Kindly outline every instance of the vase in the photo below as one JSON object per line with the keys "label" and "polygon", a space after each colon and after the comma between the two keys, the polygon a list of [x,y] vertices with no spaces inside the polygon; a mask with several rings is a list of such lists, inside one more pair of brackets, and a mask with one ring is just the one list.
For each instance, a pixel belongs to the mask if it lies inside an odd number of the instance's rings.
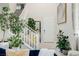
{"label": "vase", "polygon": [[66,55],[68,54],[68,50],[62,50],[62,52],[65,56]]}

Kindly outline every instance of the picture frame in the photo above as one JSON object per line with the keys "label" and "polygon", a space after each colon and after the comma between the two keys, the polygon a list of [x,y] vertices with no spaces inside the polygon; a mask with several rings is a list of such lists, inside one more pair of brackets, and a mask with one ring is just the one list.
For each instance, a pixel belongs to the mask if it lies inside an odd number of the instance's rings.
{"label": "picture frame", "polygon": [[57,8],[57,21],[58,25],[61,24],[68,22],[67,21],[67,4],[65,3],[59,3],[58,7]]}

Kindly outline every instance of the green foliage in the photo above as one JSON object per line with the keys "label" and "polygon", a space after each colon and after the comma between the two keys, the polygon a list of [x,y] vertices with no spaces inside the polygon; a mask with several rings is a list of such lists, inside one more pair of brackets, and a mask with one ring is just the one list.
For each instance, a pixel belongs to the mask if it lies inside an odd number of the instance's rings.
{"label": "green foliage", "polygon": [[31,27],[34,31],[36,27],[36,24],[33,18],[28,18],[28,26]]}
{"label": "green foliage", "polygon": [[[21,31],[22,32],[25,25],[26,24],[23,24],[22,20],[19,19],[19,16],[15,15],[14,13],[10,13],[9,10],[9,8],[7,7],[3,7],[2,10],[2,14],[0,14],[0,27],[3,32],[4,30],[4,34],[5,34],[5,31],[9,29],[10,29],[10,31],[15,35],[9,38],[9,41],[10,45],[9,43],[10,47],[17,47],[21,46],[22,40],[20,36]],[[28,24],[27,25],[33,29],[34,30],[35,30],[36,24],[33,18],[28,18]],[[3,35],[3,36],[4,36],[5,35]]]}
{"label": "green foliage", "polygon": [[[20,33],[22,32],[24,26],[22,21],[20,20],[18,16],[13,13],[9,13],[9,8],[7,7],[3,7],[2,10],[2,14],[0,16],[0,27],[3,32],[4,30],[4,34],[6,30],[10,29],[11,32],[17,36],[13,36],[9,38],[10,43],[10,47],[17,47],[21,46],[22,40],[20,37]],[[4,36],[4,35],[3,34],[3,36]]]}
{"label": "green foliage", "polygon": [[22,43],[22,38],[21,40],[20,34],[23,30],[24,26],[22,21],[20,20],[18,16],[13,13],[10,13],[9,20],[10,31],[17,36],[13,36],[9,39],[10,43],[11,44],[9,44],[11,48],[14,47],[21,47]]}
{"label": "green foliage", "polygon": [[58,40],[57,45],[58,48],[65,50],[70,50],[71,48],[70,49],[70,44],[68,40],[66,40],[70,37],[64,35],[63,33],[65,33],[61,31],[63,30],[59,30],[59,34],[57,36]]}
{"label": "green foliage", "polygon": [[10,29],[10,31],[17,36],[13,36],[9,39],[10,43],[11,44],[9,44],[11,48],[14,47],[21,47],[22,43],[22,38],[21,40],[20,34],[23,30],[24,26],[22,21],[20,20],[18,16],[17,17],[14,13],[10,13],[9,21],[10,25],[9,23]]}
{"label": "green foliage", "polygon": [[8,29],[9,29],[13,32],[12,33],[16,34],[21,32],[23,27],[23,24],[21,20],[18,19],[20,18],[13,13],[9,13],[9,8],[7,7],[3,7],[2,12],[2,14],[0,16],[0,27],[2,31],[4,31]]}
{"label": "green foliage", "polygon": [[9,10],[9,8],[7,7],[3,7],[3,9],[1,9],[5,12],[8,12]]}
{"label": "green foliage", "polygon": [[19,17],[13,14],[10,14],[10,30],[13,32],[11,33],[18,34],[22,31],[24,26],[23,25],[22,21],[18,19],[20,18]]}
{"label": "green foliage", "polygon": [[7,7],[3,7],[2,12],[2,14],[0,14],[0,27],[2,31],[4,31],[8,29],[9,29],[9,24],[7,23],[9,23],[8,19],[10,18],[8,16],[10,15],[8,14],[9,8]]}
{"label": "green foliage", "polygon": [[10,48],[15,47],[21,47],[22,43],[23,44],[20,36],[16,35],[13,36],[8,39],[10,43],[9,42],[9,46]]}

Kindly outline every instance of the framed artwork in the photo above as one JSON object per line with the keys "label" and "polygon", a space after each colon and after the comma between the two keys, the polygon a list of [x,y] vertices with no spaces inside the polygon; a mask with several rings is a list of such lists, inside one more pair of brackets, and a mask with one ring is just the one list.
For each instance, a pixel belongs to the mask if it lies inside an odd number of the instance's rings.
{"label": "framed artwork", "polygon": [[67,4],[65,3],[59,3],[59,4],[57,8],[57,23],[60,24],[66,23],[67,19]]}

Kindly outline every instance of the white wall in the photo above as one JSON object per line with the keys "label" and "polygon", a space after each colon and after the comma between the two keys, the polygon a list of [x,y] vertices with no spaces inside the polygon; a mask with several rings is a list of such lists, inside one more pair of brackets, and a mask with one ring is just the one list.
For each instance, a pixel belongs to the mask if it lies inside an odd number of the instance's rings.
{"label": "white wall", "polygon": [[16,8],[16,3],[9,3],[10,12],[15,12]]}

